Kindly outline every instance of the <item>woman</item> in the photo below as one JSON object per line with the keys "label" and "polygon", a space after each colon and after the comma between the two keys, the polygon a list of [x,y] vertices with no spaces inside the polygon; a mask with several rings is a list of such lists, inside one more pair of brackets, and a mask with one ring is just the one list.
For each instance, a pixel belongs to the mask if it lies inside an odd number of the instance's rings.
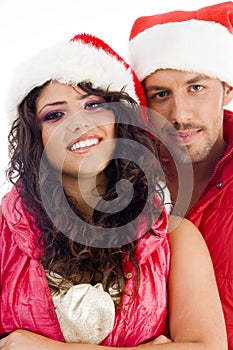
{"label": "woman", "polygon": [[74,37],[70,42],[41,52],[33,58],[16,75],[10,99],[12,113],[17,113],[9,135],[11,161],[8,176],[14,187],[2,200],[1,245],[1,292],[0,349],[41,349],[86,349],[147,347],[153,349],[222,349],[227,349],[224,321],[209,254],[199,233],[193,225],[185,220],[179,221],[169,237],[168,230],[168,217],[164,208],[164,190],[161,185],[163,178],[156,160],[153,137],[146,127],[147,117],[144,109],[140,110],[137,102],[144,104],[145,100],[139,84],[129,66],[107,45],[97,38],[85,34]]}

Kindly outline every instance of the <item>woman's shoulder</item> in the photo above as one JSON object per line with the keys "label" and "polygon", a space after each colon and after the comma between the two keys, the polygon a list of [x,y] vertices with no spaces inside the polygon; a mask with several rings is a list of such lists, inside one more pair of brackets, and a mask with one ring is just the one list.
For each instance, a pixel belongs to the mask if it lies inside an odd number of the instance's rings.
{"label": "woman's shoulder", "polygon": [[193,223],[189,220],[185,218],[178,216],[174,215],[170,215],[168,221],[168,225],[169,231],[170,233],[183,232],[187,230],[190,230],[195,232],[200,233],[199,231]]}
{"label": "woman's shoulder", "polygon": [[181,217],[175,216],[170,216],[169,219],[170,242],[171,246],[171,250],[181,251],[186,248],[188,252],[191,246],[194,252],[202,249],[203,251],[207,251],[207,249],[205,241],[197,227],[189,220]]}

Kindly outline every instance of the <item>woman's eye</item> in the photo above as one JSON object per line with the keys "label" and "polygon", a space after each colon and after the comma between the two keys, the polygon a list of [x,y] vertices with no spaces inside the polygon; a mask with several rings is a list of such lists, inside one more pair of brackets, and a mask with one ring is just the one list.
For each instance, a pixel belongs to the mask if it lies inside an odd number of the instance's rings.
{"label": "woman's eye", "polygon": [[42,121],[55,121],[59,120],[63,117],[65,113],[63,112],[57,111],[53,111],[48,113],[42,118]]}
{"label": "woman's eye", "polygon": [[103,101],[92,101],[87,103],[86,103],[84,107],[85,110],[95,110],[99,108],[104,108],[104,104]]}

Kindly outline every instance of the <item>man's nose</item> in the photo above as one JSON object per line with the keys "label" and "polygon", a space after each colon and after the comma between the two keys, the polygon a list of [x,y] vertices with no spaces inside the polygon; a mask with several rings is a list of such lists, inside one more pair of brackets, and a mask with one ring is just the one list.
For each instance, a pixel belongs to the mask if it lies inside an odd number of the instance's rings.
{"label": "man's nose", "polygon": [[181,96],[174,96],[172,102],[170,106],[169,117],[169,121],[173,124],[184,124],[188,122],[192,119],[192,109],[190,104],[188,100]]}

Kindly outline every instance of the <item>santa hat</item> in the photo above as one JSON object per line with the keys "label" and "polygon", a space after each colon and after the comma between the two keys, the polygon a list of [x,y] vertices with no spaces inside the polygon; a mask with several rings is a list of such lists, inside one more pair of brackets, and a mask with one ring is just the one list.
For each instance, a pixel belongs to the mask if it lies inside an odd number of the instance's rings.
{"label": "santa hat", "polygon": [[93,88],[108,89],[111,91],[120,91],[124,86],[126,92],[133,98],[142,105],[146,105],[144,94],[140,83],[135,74],[128,64],[108,45],[100,39],[88,34],[79,34],[68,42],[57,44],[49,48],[45,48],[37,54],[31,57],[24,63],[17,67],[14,73],[12,85],[8,96],[7,103],[8,114],[10,121],[14,120],[17,115],[17,107],[33,88],[41,86],[48,81],[52,80],[67,84],[76,85],[82,82],[90,82]]}
{"label": "santa hat", "polygon": [[233,3],[231,1],[202,8],[196,11],[176,11],[150,16],[141,17],[136,20],[132,28],[129,41],[129,60],[133,68],[141,81],[156,70],[161,69],[173,69],[192,72],[196,72],[217,78],[233,86]]}

